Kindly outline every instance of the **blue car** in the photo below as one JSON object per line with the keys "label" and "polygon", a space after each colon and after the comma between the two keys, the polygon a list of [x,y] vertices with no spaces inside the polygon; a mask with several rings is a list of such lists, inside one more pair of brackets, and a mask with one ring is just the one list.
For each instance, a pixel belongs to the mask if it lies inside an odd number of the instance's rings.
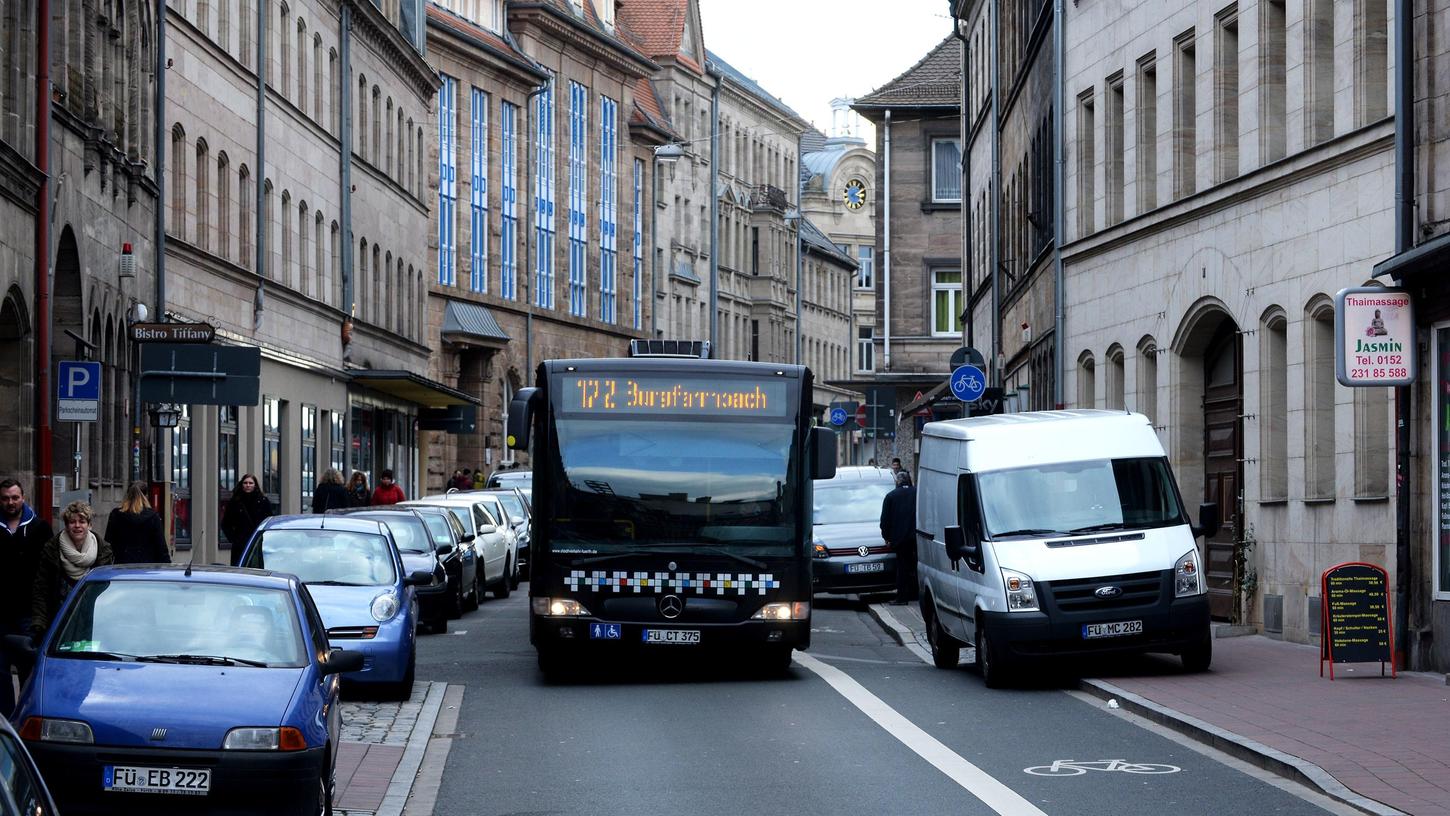
{"label": "blue car", "polygon": [[413,687],[419,610],[414,587],[433,583],[434,575],[427,571],[406,572],[397,544],[387,525],[379,521],[335,515],[296,515],[271,517],[260,526],[247,545],[239,564],[244,567],[290,573],[298,576],[308,588],[321,613],[331,647],[359,651],[365,658],[361,669],[343,675],[344,681],[373,689],[390,698],[407,699]]}
{"label": "blue car", "polygon": [[306,588],[295,576],[225,567],[140,565],[100,567],[83,578],[34,654],[35,664],[13,719],[64,814],[207,812],[309,814],[330,813],[340,720],[338,676],[361,665],[361,654],[328,649],[320,616]]}

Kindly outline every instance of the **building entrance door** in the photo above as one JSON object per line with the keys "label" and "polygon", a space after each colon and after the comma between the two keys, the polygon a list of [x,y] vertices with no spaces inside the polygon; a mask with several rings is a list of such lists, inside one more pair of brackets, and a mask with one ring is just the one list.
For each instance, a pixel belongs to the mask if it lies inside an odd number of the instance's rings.
{"label": "building entrance door", "polygon": [[1242,478],[1242,351],[1241,339],[1233,322],[1225,318],[1204,352],[1203,427],[1204,501],[1216,502],[1220,509],[1222,527],[1216,535],[1206,541],[1206,573],[1211,614],[1214,619],[1230,620],[1234,613],[1234,558],[1238,540],[1240,497]]}

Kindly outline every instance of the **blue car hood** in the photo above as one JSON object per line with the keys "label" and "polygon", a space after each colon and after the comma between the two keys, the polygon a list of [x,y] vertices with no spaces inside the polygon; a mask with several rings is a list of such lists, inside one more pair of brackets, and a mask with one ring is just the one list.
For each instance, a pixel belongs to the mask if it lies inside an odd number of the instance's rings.
{"label": "blue car hood", "polygon": [[382,593],[392,591],[392,586],[341,586],[309,585],[308,589],[326,628],[373,626],[379,625],[371,614],[372,600]]}
{"label": "blue car hood", "polygon": [[[280,726],[305,670],[301,668],[222,667],[197,665],[120,662],[57,658],[46,658],[42,666],[40,716],[82,720],[91,725],[96,745],[220,750],[227,731],[237,726]],[[150,738],[155,728],[166,728],[165,740],[154,741]]]}

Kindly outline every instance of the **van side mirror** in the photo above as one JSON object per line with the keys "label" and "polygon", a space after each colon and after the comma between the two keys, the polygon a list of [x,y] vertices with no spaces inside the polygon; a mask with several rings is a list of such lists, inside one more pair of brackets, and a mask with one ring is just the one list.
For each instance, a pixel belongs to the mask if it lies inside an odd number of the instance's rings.
{"label": "van side mirror", "polygon": [[836,475],[837,463],[836,449],[837,445],[837,435],[835,431],[826,427],[814,427],[812,430],[815,449],[814,454],[812,479],[831,479]]}
{"label": "van side mirror", "polygon": [[1219,507],[1216,502],[1205,502],[1200,504],[1199,511],[1199,525],[1192,530],[1195,537],[1211,538],[1221,530],[1221,519]]}
{"label": "van side mirror", "polygon": [[521,388],[510,402],[506,433],[506,442],[509,448],[516,450],[528,450],[530,446],[530,433],[535,411],[541,399],[538,387]]}
{"label": "van side mirror", "polygon": [[944,530],[944,539],[945,551],[950,561],[954,564],[964,558],[964,537],[962,528],[958,526],[946,526]]}

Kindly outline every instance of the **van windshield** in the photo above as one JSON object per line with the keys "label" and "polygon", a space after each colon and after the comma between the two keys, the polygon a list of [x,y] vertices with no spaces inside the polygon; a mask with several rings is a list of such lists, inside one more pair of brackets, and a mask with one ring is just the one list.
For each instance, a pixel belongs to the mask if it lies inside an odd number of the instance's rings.
{"label": "van windshield", "polygon": [[994,538],[1018,536],[1065,536],[1117,530],[1173,526],[1187,523],[1165,458],[1136,458],[1048,464],[1030,467],[979,473],[978,484],[986,532]]}

